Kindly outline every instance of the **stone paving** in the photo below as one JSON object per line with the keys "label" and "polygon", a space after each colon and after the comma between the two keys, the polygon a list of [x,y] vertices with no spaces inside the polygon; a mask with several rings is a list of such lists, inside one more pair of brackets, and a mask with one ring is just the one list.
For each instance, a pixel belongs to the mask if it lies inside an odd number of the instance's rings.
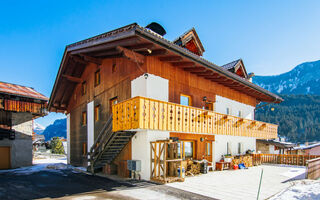
{"label": "stone paving", "polygon": [[244,199],[248,200],[253,199],[257,199],[257,195],[262,168],[263,170],[263,176],[259,199],[266,199],[272,196],[291,185],[291,181],[305,178],[305,167],[272,165],[262,165],[257,167],[253,167],[243,170],[231,170],[210,172],[207,174],[186,178],[185,182],[178,182],[167,184],[168,186],[188,191],[189,192],[200,194],[212,198],[231,200],[238,199]]}

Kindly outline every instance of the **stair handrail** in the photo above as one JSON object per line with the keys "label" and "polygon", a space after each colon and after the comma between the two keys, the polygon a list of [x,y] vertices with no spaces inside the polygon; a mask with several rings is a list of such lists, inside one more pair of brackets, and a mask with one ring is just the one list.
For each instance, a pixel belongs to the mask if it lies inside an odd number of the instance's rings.
{"label": "stair handrail", "polygon": [[98,136],[95,140],[93,145],[91,146],[89,154],[91,158],[92,157],[93,157],[100,145],[99,142],[106,131],[111,125],[112,128],[112,115],[111,113],[105,125],[102,129],[98,135]]}

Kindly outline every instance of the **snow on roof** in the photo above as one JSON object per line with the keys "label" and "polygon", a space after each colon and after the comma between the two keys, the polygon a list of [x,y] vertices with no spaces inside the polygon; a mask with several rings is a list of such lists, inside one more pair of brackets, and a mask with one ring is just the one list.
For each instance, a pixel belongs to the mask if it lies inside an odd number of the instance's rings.
{"label": "snow on roof", "polygon": [[2,93],[14,95],[21,96],[29,98],[38,99],[47,101],[49,99],[32,88],[31,87],[23,86],[15,84],[0,82],[0,93]]}
{"label": "snow on roof", "polygon": [[293,148],[296,150],[303,149],[310,149],[315,147],[320,146],[320,143],[314,143],[316,144],[306,145],[301,145]]}

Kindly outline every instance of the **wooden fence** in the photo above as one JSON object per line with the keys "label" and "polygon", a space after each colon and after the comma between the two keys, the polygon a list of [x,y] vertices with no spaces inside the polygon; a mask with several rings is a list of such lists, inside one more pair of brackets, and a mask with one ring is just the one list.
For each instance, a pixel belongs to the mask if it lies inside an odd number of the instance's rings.
{"label": "wooden fence", "polygon": [[306,178],[311,179],[315,179],[315,180],[320,178],[320,157],[313,159],[307,161],[307,169]]}
{"label": "wooden fence", "polygon": [[307,165],[307,161],[313,159],[320,157],[320,155],[292,155],[274,154],[253,154],[253,163],[256,164],[266,163],[275,164],[295,165],[301,166],[305,166]]}

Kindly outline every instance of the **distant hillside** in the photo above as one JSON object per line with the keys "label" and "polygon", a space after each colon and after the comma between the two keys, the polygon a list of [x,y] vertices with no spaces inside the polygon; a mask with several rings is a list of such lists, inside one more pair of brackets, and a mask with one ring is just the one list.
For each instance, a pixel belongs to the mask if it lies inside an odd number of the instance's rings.
{"label": "distant hillside", "polygon": [[62,137],[66,138],[66,118],[62,119],[59,119],[54,121],[54,123],[46,127],[42,134],[45,136],[45,140],[47,141],[51,139],[53,137]]}
{"label": "distant hillside", "polygon": [[303,63],[297,66],[289,72],[278,75],[272,76],[257,76],[253,77],[253,82],[258,85],[274,93],[285,94],[313,94],[320,95],[320,59],[319,61],[309,62]]}
{"label": "distant hillside", "polygon": [[[260,121],[263,121],[278,124],[279,126],[279,135],[286,137],[289,141],[293,142],[320,141],[320,96],[316,95],[281,95],[282,98],[284,98],[284,102],[277,104],[272,104],[256,110],[255,118]],[[273,112],[271,108],[275,108]]]}

